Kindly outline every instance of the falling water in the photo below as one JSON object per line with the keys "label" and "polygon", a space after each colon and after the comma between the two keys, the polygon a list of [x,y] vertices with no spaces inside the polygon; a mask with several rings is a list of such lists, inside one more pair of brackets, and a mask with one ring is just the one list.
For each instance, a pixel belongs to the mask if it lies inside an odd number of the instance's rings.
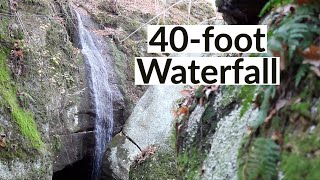
{"label": "falling water", "polygon": [[82,48],[82,53],[86,60],[86,66],[88,71],[89,85],[93,100],[94,108],[96,116],[95,119],[95,151],[93,165],[92,179],[98,179],[100,175],[103,155],[106,149],[106,145],[110,140],[112,135],[113,123],[113,113],[112,96],[112,92],[110,86],[108,82],[108,74],[107,69],[106,60],[98,48],[94,40],[94,38],[90,33],[84,26],[81,17],[77,11],[76,13],[77,15],[80,44]]}

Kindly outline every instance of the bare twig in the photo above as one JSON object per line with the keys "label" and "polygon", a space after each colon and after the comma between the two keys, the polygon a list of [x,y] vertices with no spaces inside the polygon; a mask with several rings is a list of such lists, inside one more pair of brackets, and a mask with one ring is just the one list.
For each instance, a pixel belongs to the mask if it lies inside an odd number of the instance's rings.
{"label": "bare twig", "polygon": [[154,20],[170,9],[175,6],[179,4],[184,1],[186,0],[181,0],[179,1],[168,7],[168,8],[161,12],[157,15],[151,19],[147,22],[143,24],[130,34],[125,38],[119,42],[122,42],[128,39],[129,38],[138,31],[142,28],[147,25]]}
{"label": "bare twig", "polygon": [[190,20],[191,10],[192,0],[189,0],[188,14],[188,25],[190,25]]}

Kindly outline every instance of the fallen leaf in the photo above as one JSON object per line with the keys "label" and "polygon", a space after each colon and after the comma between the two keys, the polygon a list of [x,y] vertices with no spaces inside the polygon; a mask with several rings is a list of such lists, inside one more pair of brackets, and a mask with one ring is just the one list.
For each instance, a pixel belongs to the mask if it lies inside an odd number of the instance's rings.
{"label": "fallen leaf", "polygon": [[182,106],[179,110],[178,114],[181,115],[188,115],[189,113],[189,108],[185,107],[187,106]]}
{"label": "fallen leaf", "polygon": [[320,47],[319,47],[315,45],[311,45],[302,52],[300,52],[304,58],[311,60],[313,60],[316,61],[314,60],[320,61]]}

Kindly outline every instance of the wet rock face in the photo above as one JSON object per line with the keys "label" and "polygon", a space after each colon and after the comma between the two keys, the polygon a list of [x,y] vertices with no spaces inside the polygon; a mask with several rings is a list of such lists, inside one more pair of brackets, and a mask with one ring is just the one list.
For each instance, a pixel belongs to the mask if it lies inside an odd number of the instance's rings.
{"label": "wet rock face", "polygon": [[253,0],[255,1],[249,0],[216,0],[216,6],[218,7],[218,11],[222,13],[223,15],[224,20],[229,24],[257,24],[260,18],[258,16],[261,10],[268,1],[269,0]]}
{"label": "wet rock face", "polygon": [[71,165],[76,162],[84,158],[88,154],[92,154],[93,152],[92,146],[93,148],[94,146],[94,133],[91,131],[87,132],[81,132],[72,134],[57,136],[55,136],[56,140],[55,138],[54,144],[57,148],[56,156],[53,163],[53,172],[59,171],[66,167],[66,165]]}

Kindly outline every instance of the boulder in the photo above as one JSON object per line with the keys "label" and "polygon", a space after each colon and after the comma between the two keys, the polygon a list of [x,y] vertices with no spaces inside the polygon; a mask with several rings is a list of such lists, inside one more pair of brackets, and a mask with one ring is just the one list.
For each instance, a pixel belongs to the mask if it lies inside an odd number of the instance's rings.
{"label": "boulder", "polygon": [[162,149],[170,148],[169,141],[170,141],[173,119],[171,111],[175,101],[181,97],[179,92],[184,86],[151,86],[139,101],[135,107],[133,112],[127,121],[121,133],[117,134],[112,140],[105,155],[103,163],[103,178],[112,177],[116,179],[122,179],[126,180],[129,179],[129,172],[131,164],[133,163],[136,156],[140,153],[140,149],[143,150],[150,146],[154,145]]}

